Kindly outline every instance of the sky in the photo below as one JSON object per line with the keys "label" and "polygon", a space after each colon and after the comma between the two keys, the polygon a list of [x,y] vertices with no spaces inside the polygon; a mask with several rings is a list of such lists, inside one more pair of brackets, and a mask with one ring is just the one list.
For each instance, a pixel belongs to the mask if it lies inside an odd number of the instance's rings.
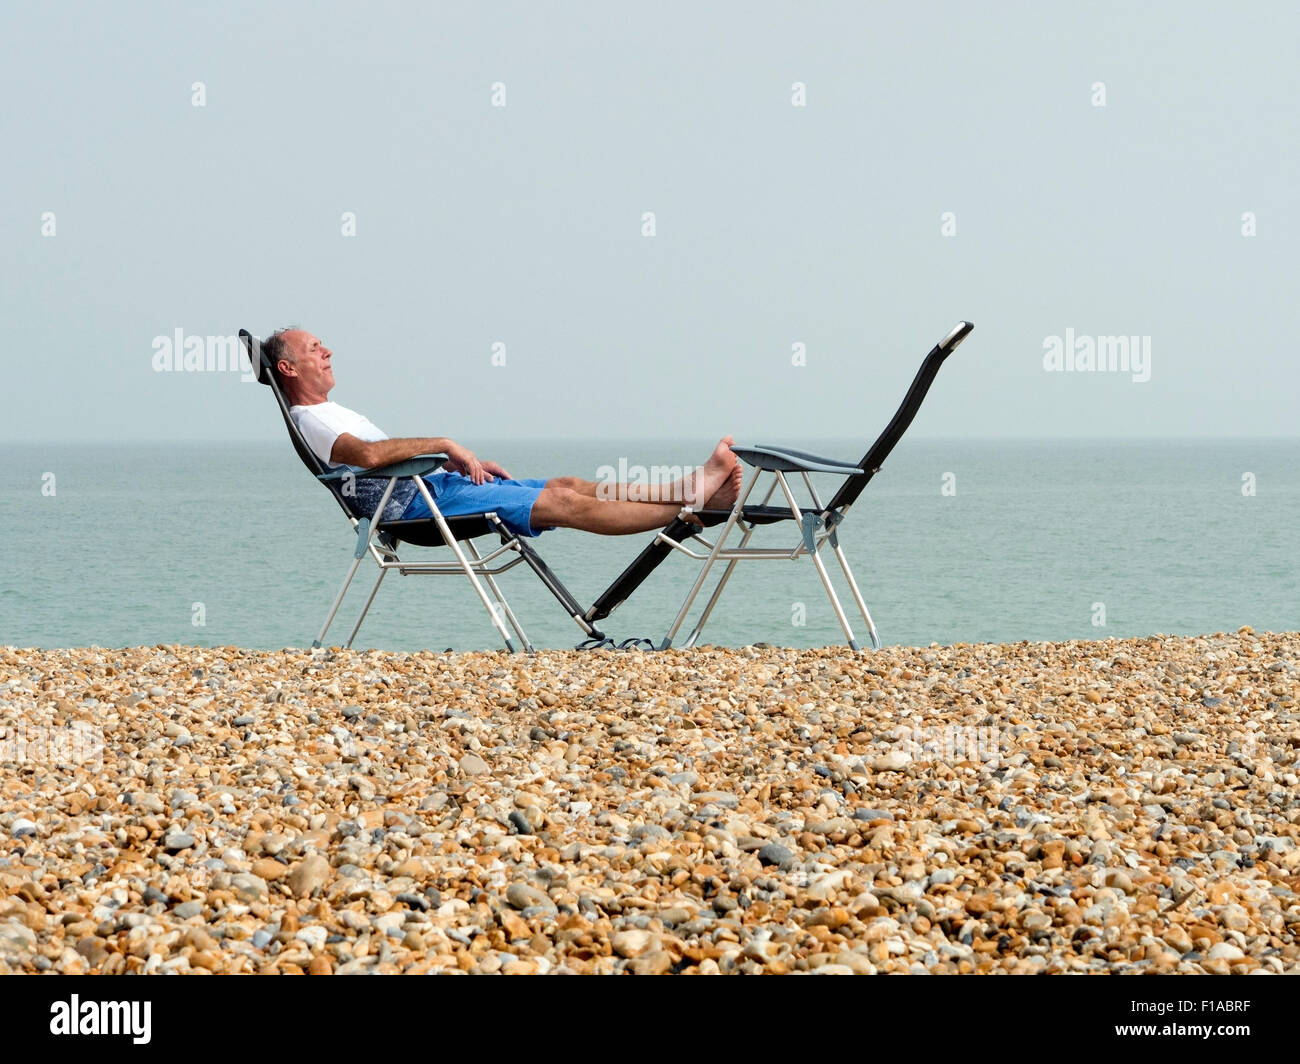
{"label": "sky", "polygon": [[[290,323],[313,331],[335,352],[336,400],[363,412],[391,435],[478,438],[873,437],[898,404],[925,351],[962,318],[977,327],[945,367],[912,430],[917,437],[1240,437],[1296,435],[1300,122],[1294,49],[1300,14],[1281,5],[694,3],[221,4],[4,5],[0,11],[0,325],[6,386],[0,393],[3,440],[283,440],[283,428],[263,388],[227,371],[165,370],[177,334],[215,347],[244,327],[261,336]],[[1125,337],[1135,362],[1088,369],[1087,351],[1120,352],[1107,337]]]}

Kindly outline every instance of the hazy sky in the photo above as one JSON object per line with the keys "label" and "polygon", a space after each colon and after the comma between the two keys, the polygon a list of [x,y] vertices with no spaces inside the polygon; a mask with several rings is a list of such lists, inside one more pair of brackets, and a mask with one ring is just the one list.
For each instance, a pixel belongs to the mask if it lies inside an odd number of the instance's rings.
{"label": "hazy sky", "polygon": [[[221,4],[5,5],[0,10],[0,314],[6,375],[0,436],[10,439],[283,439],[265,391],[231,373],[155,372],[155,337],[218,336],[299,323],[334,348],[338,401],[360,409],[391,434],[505,437],[875,435],[895,407],[925,350],[961,317],[977,328],[941,375],[914,429],[918,436],[1295,435],[1299,402],[1297,262],[1300,114],[1295,46],[1300,16],[1281,5],[1143,5],[696,3]],[[1070,331],[1087,342],[1114,335],[1150,338],[1149,381],[1121,372],[1047,372],[1044,345]],[[804,344],[806,365],[792,365],[792,344]]]}

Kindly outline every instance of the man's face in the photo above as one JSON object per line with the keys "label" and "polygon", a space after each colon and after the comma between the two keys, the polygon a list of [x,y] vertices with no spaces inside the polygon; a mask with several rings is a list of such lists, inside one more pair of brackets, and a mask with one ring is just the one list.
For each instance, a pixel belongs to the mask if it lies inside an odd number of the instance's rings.
{"label": "man's face", "polygon": [[315,393],[328,394],[335,384],[332,368],[332,352],[317,337],[303,330],[293,330],[285,334],[285,340],[293,354],[294,362],[287,366],[282,363],[281,372],[286,376],[298,378],[304,389]]}

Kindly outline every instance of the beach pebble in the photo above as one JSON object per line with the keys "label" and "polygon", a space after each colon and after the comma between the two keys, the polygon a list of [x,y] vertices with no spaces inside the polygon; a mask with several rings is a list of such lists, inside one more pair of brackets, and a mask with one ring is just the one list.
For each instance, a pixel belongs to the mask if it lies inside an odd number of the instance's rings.
{"label": "beach pebble", "polygon": [[759,850],[757,855],[760,861],[765,865],[775,866],[783,870],[788,869],[794,865],[795,857],[792,851],[777,843],[767,843]]}
{"label": "beach pebble", "polygon": [[12,961],[34,950],[36,946],[37,938],[35,933],[23,924],[14,919],[0,922],[0,956]]}
{"label": "beach pebble", "polygon": [[635,958],[652,949],[657,949],[659,941],[656,936],[647,931],[634,929],[615,933],[611,939],[611,945],[615,953],[624,958]]}
{"label": "beach pebble", "polygon": [[533,907],[554,911],[555,906],[549,896],[543,891],[524,883],[514,882],[507,887],[506,897],[509,904],[517,910],[523,910]]}
{"label": "beach pebble", "polygon": [[295,941],[303,943],[313,950],[321,948],[325,943],[328,933],[325,927],[318,925],[314,925],[299,929],[294,936]]}
{"label": "beach pebble", "polygon": [[267,882],[274,882],[286,876],[289,871],[288,867],[280,862],[268,857],[259,859],[253,862],[251,869],[253,875]]}
{"label": "beach pebble", "polygon": [[252,903],[265,900],[268,890],[266,881],[257,875],[249,873],[240,873],[233,876],[231,885],[238,899],[246,903]]}
{"label": "beach pebble", "polygon": [[195,845],[195,839],[193,835],[183,831],[174,831],[168,833],[165,838],[163,844],[164,849],[170,853],[176,853],[190,848]]}
{"label": "beach pebble", "polygon": [[486,774],[490,771],[488,764],[481,758],[471,752],[460,758],[459,767],[462,774],[468,776],[476,776]]}
{"label": "beach pebble", "polygon": [[628,963],[627,969],[637,975],[661,975],[669,973],[673,966],[673,959],[671,954],[660,948],[638,955]]}

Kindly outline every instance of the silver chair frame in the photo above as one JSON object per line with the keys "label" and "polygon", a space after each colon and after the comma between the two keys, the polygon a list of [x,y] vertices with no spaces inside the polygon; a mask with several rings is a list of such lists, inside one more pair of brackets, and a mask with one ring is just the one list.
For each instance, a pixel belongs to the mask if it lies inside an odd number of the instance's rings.
{"label": "silver chair frame", "polygon": [[[345,645],[350,648],[387,572],[394,569],[401,575],[460,575],[468,578],[509,652],[517,649],[503,622],[503,616],[517,636],[524,651],[534,653],[535,649],[494,578],[525,561],[519,537],[508,530],[494,511],[470,516],[487,518],[503,535],[503,542],[484,557],[469,538],[458,542],[420,475],[413,478],[447,546],[455,553],[455,562],[403,561],[396,552],[396,541],[379,530],[379,519],[400,477],[393,476],[389,481],[371,518],[349,518],[358,536],[353,559],[313,647],[321,646],[363,558],[369,553],[378,567],[378,574]],[[580,616],[573,618],[589,637],[599,633]],[[495,567],[491,564],[513,551],[517,556]]]}
{"label": "silver chair frame", "polygon": [[[680,609],[659,647],[663,651],[671,646],[715,563],[725,561],[727,565],[682,648],[690,648],[696,644],[736,565],[745,560],[780,560],[795,561],[805,556],[811,558],[850,648],[859,650],[860,646],[834,588],[820,552],[827,543],[840,564],[854,599],[867,627],[873,648],[880,649],[879,635],[837,536],[836,527],[848,513],[850,506],[827,512],[807,472],[799,471],[813,503],[812,509],[801,509],[783,471],[755,469],[755,474],[747,483],[713,543],[697,533],[687,537],[707,549],[705,554],[661,531],[657,540],[703,564]],[[743,512],[746,502],[764,472],[772,472],[774,479],[760,505],[767,506],[776,488],[780,487],[802,534],[799,542],[791,549],[752,548],[747,545],[759,522],[746,522]],[[726,539],[738,525],[743,531],[738,545],[730,548],[724,546]]]}

